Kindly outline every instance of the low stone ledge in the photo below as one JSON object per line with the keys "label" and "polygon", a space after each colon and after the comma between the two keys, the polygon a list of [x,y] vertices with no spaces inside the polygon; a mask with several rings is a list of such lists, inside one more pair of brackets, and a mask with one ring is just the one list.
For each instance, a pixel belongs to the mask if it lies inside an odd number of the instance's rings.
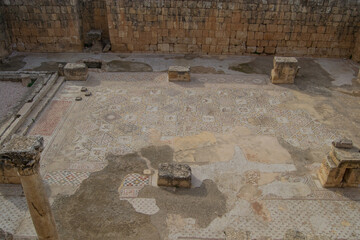
{"label": "low stone ledge", "polygon": [[158,186],[171,187],[187,188],[191,188],[191,169],[187,164],[173,163],[163,163],[159,165],[158,174],[158,179],[157,184]]}
{"label": "low stone ledge", "polygon": [[273,61],[274,67],[271,72],[271,82],[274,84],[290,84],[294,83],[294,80],[299,68],[297,59],[293,57],[279,57],[275,56]]}
{"label": "low stone ledge", "polygon": [[86,81],[86,80],[88,76],[88,68],[85,63],[67,63],[64,68],[64,73],[66,80],[71,81]]}
{"label": "low stone ledge", "polygon": [[190,80],[190,67],[176,66],[170,66],[168,70],[168,80],[171,81],[182,81],[189,82]]}

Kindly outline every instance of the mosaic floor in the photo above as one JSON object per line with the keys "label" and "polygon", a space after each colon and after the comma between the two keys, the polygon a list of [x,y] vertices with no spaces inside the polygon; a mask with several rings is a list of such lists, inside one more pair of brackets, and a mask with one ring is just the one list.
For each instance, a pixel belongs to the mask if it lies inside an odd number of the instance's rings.
{"label": "mosaic floor", "polygon": [[[41,172],[51,194],[51,201],[59,195],[73,194],[80,185],[93,172],[102,170],[107,164],[106,154],[121,155],[137,151],[155,142],[172,144],[174,139],[210,132],[217,140],[231,138],[235,128],[247,129],[253,135],[276,142],[281,141],[286,145],[299,151],[310,151],[326,153],[329,145],[339,133],[339,129],[324,124],[303,108],[289,108],[287,104],[297,100],[293,89],[269,85],[268,76],[259,74],[216,75],[206,74],[194,74],[191,83],[168,83],[166,73],[91,73],[86,85],[93,95],[86,98],[80,91],[82,83],[66,82],[28,134],[44,136],[46,145],[41,165]],[[190,163],[193,173],[193,186],[200,186],[205,179],[213,180],[222,194],[227,198],[225,214],[216,218],[206,228],[201,228],[193,218],[185,218],[176,214],[167,214],[165,223],[168,234],[164,239],[270,239],[282,239],[289,230],[296,230],[308,236],[317,236],[323,239],[360,239],[360,191],[335,189],[331,190],[322,189],[313,170],[319,166],[320,158],[316,163],[306,165],[307,172],[297,173],[298,166],[288,153],[280,155],[287,160],[283,162],[276,159],[263,162],[255,161],[241,145],[232,144],[232,153],[230,160],[201,163]],[[0,190],[0,227],[21,239],[21,236],[35,236],[26,208],[26,203],[20,188],[17,196],[8,196],[3,186]],[[129,202],[136,212],[151,216],[158,214],[161,209],[154,198],[139,197],[139,192],[146,186],[156,186],[156,172],[151,175],[130,173],[118,185],[119,199]],[[75,101],[76,96],[83,96],[83,101]]]}

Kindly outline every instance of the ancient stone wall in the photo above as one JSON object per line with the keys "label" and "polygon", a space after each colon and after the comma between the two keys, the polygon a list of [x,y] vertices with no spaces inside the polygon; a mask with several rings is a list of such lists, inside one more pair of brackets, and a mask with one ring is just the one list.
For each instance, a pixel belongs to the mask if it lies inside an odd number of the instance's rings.
{"label": "ancient stone wall", "polygon": [[103,38],[110,39],[112,46],[112,51],[127,52],[199,53],[206,54],[239,54],[258,53],[298,56],[315,56],[344,57],[357,56],[358,49],[355,45],[355,34],[360,30],[360,0],[199,0],[55,0],[3,0],[0,4],[3,4],[8,31],[16,50],[23,51],[52,51],[57,52],[82,50],[86,33],[91,29],[100,29],[103,33]]}
{"label": "ancient stone wall", "polygon": [[78,2],[74,0],[4,0],[0,2],[0,7],[3,8],[4,16],[11,41],[15,50],[22,51],[57,52],[66,52],[81,51],[83,46],[80,35],[81,22],[79,21],[78,6]]}
{"label": "ancient stone wall", "polygon": [[224,0],[210,1],[158,0],[154,1],[146,0],[107,0],[109,29],[112,49],[119,51],[137,51],[180,52],[184,53],[199,52],[213,54],[229,54],[260,53],[287,55],[305,55],[316,56],[349,57],[352,53],[354,46],[354,33],[359,28],[360,8],[360,1],[354,0],[340,0],[336,1],[326,0],[238,0],[228,1]]}
{"label": "ancient stone wall", "polygon": [[4,57],[8,56],[10,47],[8,36],[5,23],[2,13],[0,9],[0,62]]}
{"label": "ancient stone wall", "polygon": [[355,45],[353,53],[352,58],[354,61],[358,61],[359,63],[360,59],[360,30],[355,36]]}
{"label": "ancient stone wall", "polygon": [[101,30],[102,32],[102,38],[107,40],[109,39],[109,35],[107,17],[106,1],[104,0],[81,0],[79,1],[80,5],[80,9],[82,20],[82,27],[83,39],[86,39],[86,33],[93,29],[96,30]]}

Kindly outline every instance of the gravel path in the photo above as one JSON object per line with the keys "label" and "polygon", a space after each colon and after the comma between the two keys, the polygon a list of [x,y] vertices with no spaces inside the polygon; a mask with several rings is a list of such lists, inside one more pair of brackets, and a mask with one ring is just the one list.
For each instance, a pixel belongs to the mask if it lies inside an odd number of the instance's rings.
{"label": "gravel path", "polygon": [[12,110],[24,96],[26,93],[28,89],[27,87],[23,87],[21,83],[19,82],[0,81],[0,123],[4,116],[5,116],[12,111]]}

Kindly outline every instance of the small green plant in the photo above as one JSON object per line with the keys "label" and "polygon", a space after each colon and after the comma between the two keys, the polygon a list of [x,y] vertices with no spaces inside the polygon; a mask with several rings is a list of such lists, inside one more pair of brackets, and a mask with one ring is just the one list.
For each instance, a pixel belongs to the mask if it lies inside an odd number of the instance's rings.
{"label": "small green plant", "polygon": [[35,83],[36,79],[31,79],[31,82],[26,86],[29,87],[30,87]]}

